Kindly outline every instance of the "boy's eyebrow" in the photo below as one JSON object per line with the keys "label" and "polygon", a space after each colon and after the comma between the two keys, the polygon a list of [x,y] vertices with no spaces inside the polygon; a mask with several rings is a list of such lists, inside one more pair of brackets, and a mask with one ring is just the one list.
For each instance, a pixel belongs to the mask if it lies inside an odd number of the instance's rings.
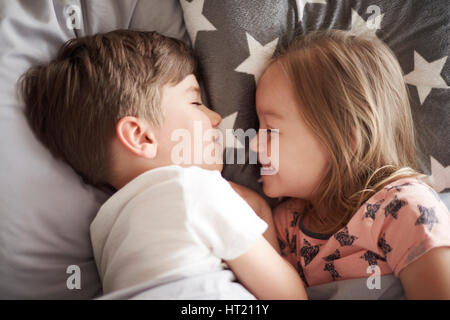
{"label": "boy's eyebrow", "polygon": [[188,87],[186,91],[187,92],[193,91],[197,93],[200,93],[200,88],[197,86],[193,85],[189,87]]}

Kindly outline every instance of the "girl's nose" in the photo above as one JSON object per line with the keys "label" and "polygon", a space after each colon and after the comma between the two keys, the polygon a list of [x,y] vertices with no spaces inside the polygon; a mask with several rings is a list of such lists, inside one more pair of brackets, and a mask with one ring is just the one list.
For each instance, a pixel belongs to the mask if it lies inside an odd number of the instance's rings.
{"label": "girl's nose", "polygon": [[269,148],[267,144],[270,142],[266,141],[268,140],[264,141],[265,138],[260,136],[260,132],[257,133],[250,142],[249,146],[250,150],[251,150],[257,154],[257,160],[259,164],[265,165],[269,163],[270,163],[270,153],[268,149]]}
{"label": "girl's nose", "polygon": [[258,135],[256,134],[250,142],[249,146],[250,148],[250,150],[255,151],[253,152],[258,153]]}

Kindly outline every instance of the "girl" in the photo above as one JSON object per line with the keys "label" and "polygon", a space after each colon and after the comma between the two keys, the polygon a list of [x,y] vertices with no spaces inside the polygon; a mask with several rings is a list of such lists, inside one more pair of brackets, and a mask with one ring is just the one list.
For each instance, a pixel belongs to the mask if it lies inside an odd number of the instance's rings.
{"label": "girl", "polygon": [[[273,219],[268,206],[246,189],[232,185],[270,225],[265,236],[298,271],[307,287],[340,280],[368,277],[371,269],[378,268],[381,275],[393,274],[400,278],[406,297],[412,299],[429,298],[450,299],[450,216],[448,210],[437,194],[425,182],[425,176],[416,171],[414,131],[407,91],[400,66],[389,48],[381,41],[375,38],[356,37],[346,31],[316,31],[295,42],[273,59],[258,84],[256,96],[256,107],[261,129],[267,129],[272,136],[266,145],[270,151],[270,140],[277,133],[279,141],[279,159],[268,164],[277,173],[262,176],[264,193],[271,197],[291,197],[274,208]],[[251,142],[251,148],[261,156],[266,154],[258,140],[259,134]]]}

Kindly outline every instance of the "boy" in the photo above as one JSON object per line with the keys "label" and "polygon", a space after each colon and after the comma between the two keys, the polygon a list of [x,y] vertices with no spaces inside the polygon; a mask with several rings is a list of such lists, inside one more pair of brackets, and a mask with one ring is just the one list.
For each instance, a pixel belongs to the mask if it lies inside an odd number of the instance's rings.
{"label": "boy", "polygon": [[[33,67],[22,77],[21,86],[26,106],[26,115],[34,132],[55,156],[63,158],[88,183],[101,188],[110,188],[117,191],[103,205],[91,225],[91,237],[95,257],[105,294],[147,283],[180,283],[175,295],[160,290],[157,296],[149,294],[145,297],[162,298],[196,298],[250,299],[254,297],[228,277],[208,278],[210,272],[223,272],[223,259],[244,286],[258,299],[289,299],[306,298],[304,287],[294,268],[284,261],[262,235],[267,225],[220,175],[222,153],[213,137],[203,139],[203,147],[211,151],[209,155],[214,161],[193,162],[193,154],[186,157],[187,161],[176,163],[173,152],[177,145],[173,138],[181,131],[196,135],[200,124],[202,138],[221,122],[220,116],[202,105],[196,76],[196,65],[190,49],[180,41],[151,32],[118,30],[112,32],[71,40],[63,46],[55,60],[46,65]],[[196,277],[213,291],[207,294],[184,288],[183,279]],[[194,137],[187,146],[193,150],[196,146]]]}

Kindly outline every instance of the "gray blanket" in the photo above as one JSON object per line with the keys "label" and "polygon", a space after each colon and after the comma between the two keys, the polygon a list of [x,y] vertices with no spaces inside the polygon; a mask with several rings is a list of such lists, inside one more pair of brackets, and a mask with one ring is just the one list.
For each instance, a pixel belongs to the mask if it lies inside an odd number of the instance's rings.
{"label": "gray blanket", "polygon": [[[192,277],[180,279],[169,279],[162,281],[150,281],[134,287],[128,288],[111,293],[98,298],[104,300],[124,299],[141,300],[159,300],[163,299],[172,300],[253,300],[256,298],[246,290],[241,284],[237,282],[233,273],[229,270],[220,270],[197,275]],[[388,300],[404,299],[403,288],[399,279],[392,275],[381,276],[378,288],[368,289],[366,278],[352,279],[333,282],[307,288],[308,298],[312,300],[323,300],[327,299],[338,300],[351,300],[362,299],[360,300],[377,299]]]}

